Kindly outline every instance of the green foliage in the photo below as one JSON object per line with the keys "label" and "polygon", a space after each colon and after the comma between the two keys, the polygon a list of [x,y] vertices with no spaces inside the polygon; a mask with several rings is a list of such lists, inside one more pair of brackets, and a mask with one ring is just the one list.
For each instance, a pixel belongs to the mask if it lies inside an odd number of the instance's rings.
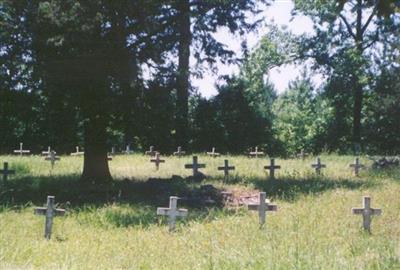
{"label": "green foliage", "polygon": [[274,124],[274,129],[276,130],[278,139],[282,144],[287,154],[294,154],[299,153],[302,149],[306,152],[321,152],[326,143],[327,129],[332,117],[332,108],[327,100],[322,97],[314,88],[307,74],[303,73],[302,78],[290,83],[288,90],[284,94],[280,95],[274,104],[274,113],[276,116]]}

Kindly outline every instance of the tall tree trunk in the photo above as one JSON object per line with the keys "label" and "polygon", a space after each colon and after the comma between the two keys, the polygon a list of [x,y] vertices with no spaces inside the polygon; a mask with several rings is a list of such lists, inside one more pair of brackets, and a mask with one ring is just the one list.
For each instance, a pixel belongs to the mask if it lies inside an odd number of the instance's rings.
{"label": "tall tree trunk", "polygon": [[179,24],[179,62],[177,80],[177,94],[176,137],[177,144],[184,147],[187,145],[188,133],[188,106],[189,88],[190,88],[189,79],[190,73],[189,66],[191,38],[190,21],[190,5],[189,0],[180,0],[178,3],[179,18],[178,16]]}
{"label": "tall tree trunk", "polygon": [[80,82],[85,88],[81,90],[81,106],[84,119],[84,164],[82,176],[82,180],[92,183],[101,183],[111,179],[111,175],[109,169],[107,155],[107,138],[106,129],[108,121],[108,113],[107,115],[108,101],[107,74],[105,66],[107,65],[103,55],[94,55],[87,60],[82,65],[85,69],[83,73],[84,77]]}
{"label": "tall tree trunk", "polygon": [[[353,118],[353,140],[354,150],[357,155],[361,148],[361,116],[363,96],[363,87],[358,76],[358,75],[354,75],[354,90],[353,88],[354,95]],[[357,0],[357,8],[356,29],[355,40],[357,52],[359,57],[362,57],[363,51],[363,43],[362,8],[362,0]],[[360,74],[361,66],[357,66],[355,74]]]}

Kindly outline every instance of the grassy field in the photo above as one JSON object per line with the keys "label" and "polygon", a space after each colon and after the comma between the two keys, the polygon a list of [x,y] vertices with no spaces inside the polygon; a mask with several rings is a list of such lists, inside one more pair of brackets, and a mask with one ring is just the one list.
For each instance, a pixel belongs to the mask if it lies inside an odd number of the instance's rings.
{"label": "grassy field", "polygon": [[[270,180],[262,168],[270,162],[263,158],[229,157],[230,163],[236,166],[236,172],[229,183],[223,183],[223,173],[216,170],[226,157],[212,158],[200,155],[199,161],[208,165],[203,171],[209,177],[201,183],[195,183],[185,179],[192,171],[184,169],[184,164],[191,161],[191,157],[176,158],[168,156],[157,172],[148,157],[140,155],[116,156],[110,164],[114,182],[103,186],[89,186],[78,182],[83,162],[82,157],[65,157],[51,170],[48,162],[37,156],[28,157],[0,156],[0,164],[8,160],[11,169],[16,169],[18,173],[0,186],[0,269],[400,269],[400,170],[372,171],[364,170],[358,178],[353,176],[348,164],[353,162],[353,157],[348,156],[326,155],[321,157],[323,163],[328,164],[321,177],[317,177],[310,166],[314,159],[296,160],[275,160],[282,168],[276,175],[276,180]],[[259,229],[257,214],[242,208],[202,207],[179,202],[179,206],[190,209],[188,219],[178,222],[177,232],[169,233],[165,219],[156,216],[156,206],[167,206],[169,196],[187,194],[205,184],[211,184],[220,189],[244,191],[261,190],[268,192],[266,196],[278,204],[279,211],[268,215],[266,227]],[[47,195],[56,195],[56,202],[68,210],[67,216],[55,218],[52,240],[48,241],[43,238],[44,216],[33,216],[33,207],[44,205]],[[373,218],[371,235],[363,232],[361,216],[351,214],[351,207],[361,207],[364,194],[372,196],[372,207],[383,209],[383,215]],[[369,164],[368,159],[362,158],[363,164]]]}

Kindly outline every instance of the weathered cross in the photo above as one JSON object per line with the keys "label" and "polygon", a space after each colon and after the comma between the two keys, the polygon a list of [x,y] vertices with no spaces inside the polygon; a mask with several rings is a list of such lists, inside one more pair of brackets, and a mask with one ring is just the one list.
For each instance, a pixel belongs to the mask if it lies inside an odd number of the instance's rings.
{"label": "weathered cross", "polygon": [[188,169],[192,169],[193,171],[193,177],[196,177],[199,173],[198,169],[207,167],[204,165],[206,164],[199,164],[198,162],[198,158],[197,156],[193,156],[193,163],[191,164],[185,164],[185,168]]}
{"label": "weathered cross", "polygon": [[298,156],[297,157],[301,158],[303,160],[309,155],[302,149],[300,153],[296,155]]}
{"label": "weathered cross", "polygon": [[360,169],[364,167],[365,166],[361,164],[358,157],[356,158],[355,159],[354,164],[350,164],[349,167],[354,168],[354,174],[355,176],[359,176],[359,173]]}
{"label": "weathered cross", "polygon": [[58,209],[54,207],[54,203],[55,197],[53,196],[48,196],[47,199],[47,203],[46,207],[39,207],[35,208],[34,213],[37,215],[44,215],[46,216],[45,223],[45,238],[49,240],[51,237],[53,221],[54,216],[61,216],[65,215],[65,210],[63,209]]}
{"label": "weathered cross", "polygon": [[21,155],[22,156],[24,154],[29,154],[30,152],[30,150],[23,150],[23,144],[21,141],[20,145],[20,149],[12,151],[17,154],[17,153]]}
{"label": "weathered cross", "polygon": [[260,151],[258,151],[258,147],[255,147],[255,151],[250,151],[249,155],[250,157],[254,157],[257,158],[259,156],[263,156],[264,154],[264,152]]}
{"label": "weathered cross", "polygon": [[269,211],[277,211],[277,207],[278,208],[276,204],[272,204],[268,201],[270,200],[266,200],[266,193],[264,192],[260,192],[259,195],[259,204],[249,204],[248,207],[249,210],[258,211],[259,215],[259,220],[260,226],[263,226],[265,224],[266,216],[266,212]]}
{"label": "weathered cross", "polygon": [[318,175],[319,175],[321,174],[321,170],[322,168],[326,168],[326,165],[321,163],[320,157],[317,157],[316,162],[316,164],[313,164],[311,165],[313,169],[314,167],[317,174]]}
{"label": "weathered cross", "polygon": [[42,151],[42,155],[45,156],[46,156],[50,155],[51,149],[51,148],[49,145],[47,151]]}
{"label": "weathered cross", "polygon": [[381,215],[382,211],[381,209],[377,209],[371,208],[371,198],[368,196],[364,196],[363,199],[363,208],[352,208],[352,213],[355,214],[361,214],[363,217],[363,227],[366,231],[370,232],[371,220],[371,216],[374,215]]}
{"label": "weathered cross", "polygon": [[55,162],[55,161],[59,161],[60,159],[57,155],[56,157],[56,152],[54,151],[50,151],[50,154],[44,159],[50,161],[51,163],[51,167],[54,168]]}
{"label": "weathered cross", "polygon": [[215,147],[213,147],[211,152],[207,152],[208,155],[212,157],[215,157],[220,156],[220,153],[215,152]]}
{"label": "weathered cross", "polygon": [[77,156],[85,154],[83,153],[85,152],[80,152],[79,150],[79,146],[76,146],[76,152],[71,153],[70,155],[73,156]]}
{"label": "weathered cross", "polygon": [[182,147],[180,146],[178,146],[177,151],[172,154],[179,157],[185,155],[186,152],[184,151],[182,151]]}
{"label": "weathered cross", "polygon": [[271,179],[274,179],[275,177],[275,170],[280,169],[281,169],[281,166],[277,165],[275,165],[275,160],[276,159],[272,158],[270,160],[270,165],[268,166],[264,166],[264,170],[265,169],[269,170],[269,175]]}
{"label": "weathered cross", "polygon": [[188,213],[188,209],[177,209],[177,201],[179,198],[175,196],[171,196],[170,199],[169,204],[169,208],[165,208],[159,207],[157,209],[157,215],[161,215],[168,216],[169,230],[170,231],[175,231],[176,217],[186,217]]}
{"label": "weathered cross", "polygon": [[228,160],[224,160],[224,166],[218,167],[218,170],[223,170],[224,172],[224,176],[226,181],[229,177],[229,171],[231,170],[235,170],[235,167],[233,166],[229,166],[229,164]]}
{"label": "weathered cross", "polygon": [[4,175],[3,176],[3,181],[6,182],[8,178],[8,175],[15,174],[15,170],[9,170],[8,167],[8,162],[4,162],[3,167],[3,168],[4,169],[0,170],[0,174]]}
{"label": "weathered cross", "polygon": [[159,170],[159,165],[160,163],[164,163],[166,161],[161,159],[160,160],[160,155],[161,154],[157,153],[155,154],[155,158],[154,158],[149,161],[155,163],[156,167],[156,170]]}
{"label": "weathered cross", "polygon": [[145,152],[145,154],[153,157],[154,156],[159,152],[155,151],[154,150],[154,146],[150,146],[148,151]]}

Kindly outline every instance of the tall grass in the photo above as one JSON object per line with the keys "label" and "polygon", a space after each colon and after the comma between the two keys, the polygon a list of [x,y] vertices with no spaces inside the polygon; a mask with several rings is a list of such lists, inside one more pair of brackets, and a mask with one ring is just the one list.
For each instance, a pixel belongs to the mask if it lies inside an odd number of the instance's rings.
{"label": "tall grass", "polygon": [[[168,157],[158,172],[148,158],[142,155],[116,156],[110,164],[114,181],[110,188],[112,194],[100,193],[93,197],[80,195],[87,192],[78,184],[83,161],[81,157],[64,157],[51,171],[49,163],[36,156],[26,157],[0,156],[0,162],[8,161],[11,168],[18,171],[2,188],[0,215],[0,269],[339,269],[400,269],[400,170],[376,171],[366,170],[355,178],[347,165],[353,161],[351,156],[322,155],[321,160],[328,165],[321,176],[316,176],[311,168],[312,158],[301,160],[275,160],[283,168],[276,173],[276,180],[270,180],[262,168],[270,162],[266,159],[250,159],[238,156],[211,158],[199,154],[199,161],[208,165],[203,171],[209,177],[201,184],[212,184],[219,188],[238,190],[263,190],[278,204],[279,212],[268,213],[265,227],[260,229],[258,225],[257,214],[243,209],[225,209],[217,207],[190,207],[179,201],[180,206],[190,208],[187,220],[179,221],[176,233],[169,233],[164,219],[156,216],[156,206],[167,206],[169,192],[177,193],[198,188],[200,184],[176,177],[169,181],[173,174],[185,178],[192,172],[184,169],[184,164],[191,161],[191,157]],[[33,215],[33,206],[45,203],[46,195],[55,195],[57,202],[68,209],[67,216],[55,218],[52,240],[46,241],[43,236],[44,217]],[[373,207],[382,208],[384,215],[373,218],[371,235],[361,231],[362,218],[351,214],[350,207],[361,207],[363,195],[371,195]],[[237,168],[229,183],[223,183],[223,172],[216,170],[217,166],[222,166],[225,157]],[[122,189],[122,200],[116,200],[112,197]],[[147,178],[160,178],[155,184],[147,184]],[[165,182],[169,184],[166,189],[157,187]]]}

